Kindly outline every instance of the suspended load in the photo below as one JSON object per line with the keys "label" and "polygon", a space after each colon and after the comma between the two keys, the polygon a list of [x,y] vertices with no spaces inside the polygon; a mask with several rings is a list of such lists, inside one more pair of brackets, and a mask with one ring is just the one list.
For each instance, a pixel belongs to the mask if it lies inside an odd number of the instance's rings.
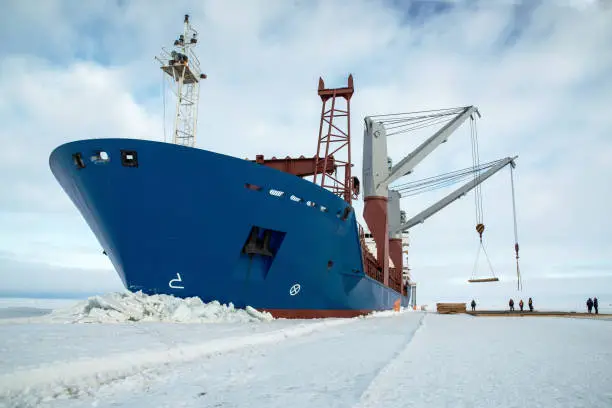
{"label": "suspended load", "polygon": [[[479,234],[480,238],[480,244],[478,250],[474,267],[472,274],[472,278],[469,279],[468,282],[473,283],[494,282],[500,280],[495,275],[492,265],[484,247],[482,239],[482,234],[484,231],[484,223],[477,223],[476,229]],[[475,275],[480,254],[481,249],[485,255],[492,275],[492,277],[486,277],[476,278]]]}

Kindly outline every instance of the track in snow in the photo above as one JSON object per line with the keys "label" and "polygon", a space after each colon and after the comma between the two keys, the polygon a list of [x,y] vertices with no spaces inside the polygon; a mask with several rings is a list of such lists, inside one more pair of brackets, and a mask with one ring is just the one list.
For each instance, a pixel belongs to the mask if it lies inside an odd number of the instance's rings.
{"label": "track in snow", "polygon": [[350,323],[349,319],[300,324],[282,329],[253,334],[244,334],[233,337],[222,337],[195,344],[177,345],[171,348],[150,350],[141,348],[147,343],[140,343],[141,349],[99,357],[83,358],[76,360],[46,364],[39,367],[19,370],[0,375],[0,403],[14,403],[18,401],[34,403],[67,395],[71,397],[77,396],[81,393],[90,394],[100,385],[107,384],[141,373],[154,373],[161,366],[171,366],[209,356],[229,353],[240,349],[281,342],[288,339],[306,335],[324,329]]}
{"label": "track in snow", "polygon": [[410,338],[410,341],[406,342],[404,347],[382,368],[361,395],[359,400],[353,408],[360,408],[381,407],[380,400],[384,399],[384,394],[387,393],[389,388],[396,387],[399,379],[407,376],[409,370],[415,370],[410,365],[410,361],[406,357],[410,351],[412,341],[418,334],[425,324],[425,320],[426,314],[423,314]]}
{"label": "track in snow", "polygon": [[485,408],[508,407],[590,407],[612,407],[612,378],[609,367],[612,362],[612,324],[608,321],[600,321],[541,317],[529,319],[517,317],[491,317],[481,318],[462,315],[446,315],[428,314],[422,325],[406,348],[374,380],[355,408],[386,407],[481,407]]}
{"label": "track in snow", "polygon": [[[410,338],[421,317],[420,313],[405,313],[400,315],[359,319],[328,320],[245,337],[216,340],[181,348],[173,348],[164,352],[141,352],[108,356],[92,363],[66,363],[41,371],[27,370],[13,380],[34,385],[28,399],[24,394],[12,393],[7,402],[46,402],[49,407],[68,407],[94,404],[98,407],[203,406],[247,406],[255,401],[263,406],[300,406],[301,401],[307,406],[349,406],[356,402],[369,383]],[[58,372],[68,373],[62,382],[57,380]],[[6,375],[0,382],[10,378]]]}

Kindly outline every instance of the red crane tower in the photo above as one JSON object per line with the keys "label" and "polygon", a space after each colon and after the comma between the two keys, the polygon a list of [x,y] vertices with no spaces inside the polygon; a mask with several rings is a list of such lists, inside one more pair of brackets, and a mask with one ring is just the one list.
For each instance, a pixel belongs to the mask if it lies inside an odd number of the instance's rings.
{"label": "red crane tower", "polygon": [[[359,191],[359,180],[351,177],[350,123],[350,100],[354,92],[352,73],[348,78],[348,86],[342,88],[326,89],[323,79],[319,77],[318,94],[323,102],[322,107],[317,152],[315,156],[315,171],[313,183],[317,184],[317,176],[321,173],[320,184],[323,188],[328,188],[335,194],[343,198],[347,203],[351,204],[353,198],[357,198]],[[328,169],[333,162],[336,168],[334,174],[322,170]],[[344,122],[343,118],[346,118],[346,122],[342,124],[338,122]],[[320,157],[323,150],[324,156]]]}

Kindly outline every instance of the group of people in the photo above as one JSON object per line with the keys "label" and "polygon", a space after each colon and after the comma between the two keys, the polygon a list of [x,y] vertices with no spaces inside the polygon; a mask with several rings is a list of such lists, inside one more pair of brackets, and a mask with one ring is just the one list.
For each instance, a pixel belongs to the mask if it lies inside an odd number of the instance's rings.
{"label": "group of people", "polygon": [[[531,297],[528,300],[528,305],[530,312],[533,312],[533,301]],[[514,300],[511,298],[509,302],[510,311],[514,311]],[[476,303],[474,299],[472,299],[471,304],[471,310],[475,312],[476,304]],[[521,299],[519,303],[519,307],[521,311],[523,311],[524,305],[524,303],[522,299]],[[591,299],[588,300],[591,301]]]}
{"label": "group of people", "polygon": [[[595,314],[598,314],[598,301],[597,297],[592,298],[594,299],[588,298],[586,303],[589,315],[592,311],[594,309]],[[528,300],[528,306],[531,313],[534,309],[533,306],[533,302],[531,296]],[[514,304],[514,300],[511,298],[509,301],[509,307],[510,311],[515,311]],[[475,312],[476,303],[474,299],[472,299],[471,304],[471,310]],[[519,302],[520,311],[523,311],[524,305],[522,298]]]}
{"label": "group of people", "polygon": [[586,303],[589,315],[592,312],[593,307],[595,310],[595,314],[598,314],[598,301],[597,297],[592,298],[594,299],[588,298],[588,299]]}
{"label": "group of people", "polygon": [[[528,305],[530,312],[533,312],[533,301],[531,297],[528,300]],[[515,310],[514,305],[514,300],[511,298],[509,301],[509,305],[510,311],[514,311]],[[520,311],[523,311],[524,305],[522,298],[519,302],[519,305]]]}

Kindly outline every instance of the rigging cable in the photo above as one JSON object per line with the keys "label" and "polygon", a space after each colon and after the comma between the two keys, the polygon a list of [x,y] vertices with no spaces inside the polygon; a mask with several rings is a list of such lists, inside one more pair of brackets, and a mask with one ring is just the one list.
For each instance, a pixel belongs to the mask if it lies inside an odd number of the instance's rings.
{"label": "rigging cable", "polygon": [[510,170],[511,180],[512,200],[513,216],[514,226],[515,248],[516,260],[517,282],[517,290],[522,290],[522,282],[519,265],[519,249],[517,229],[516,209],[515,202],[515,192],[513,176],[513,166],[511,163]]}
{"label": "rigging cable", "polygon": [[472,274],[472,281],[479,281],[478,279],[474,279],[476,272],[480,251],[481,249],[484,253],[492,275],[495,280],[497,280],[490,260],[483,243],[482,236],[485,229],[483,221],[482,195],[480,183],[481,172],[479,159],[478,138],[477,130],[475,120],[472,115],[470,118],[470,127],[472,151],[474,177],[475,187],[475,198],[476,220],[477,221],[476,230],[479,234],[480,242]]}
{"label": "rigging cable", "polygon": [[[411,182],[401,184],[393,187],[394,190],[399,191],[402,195],[402,197],[406,197],[415,195],[445,187],[455,184],[465,179],[474,173],[475,171],[473,167],[469,167],[467,168],[461,169]],[[482,171],[491,168],[505,159],[500,159],[479,165],[476,169],[476,171]]]}
{"label": "rigging cable", "polygon": [[416,130],[423,129],[423,128],[447,122],[446,118],[442,117],[443,118],[426,119],[422,119],[416,120],[406,123],[399,125],[386,127],[387,130],[401,129],[387,134],[389,136]]}
{"label": "rigging cable", "polygon": [[460,113],[465,107],[454,108],[419,111],[403,113],[376,115],[371,115],[370,118],[380,123],[392,126],[386,126],[387,131],[396,130],[387,134],[387,136],[403,133],[443,123],[448,121],[448,116],[454,116]]}
{"label": "rigging cable", "polygon": [[488,263],[490,269],[494,278],[496,278],[493,268],[493,267],[487,253],[481,239],[477,252],[476,258],[472,272],[472,280],[475,277],[479,258],[481,248],[485,256],[485,257]]}
{"label": "rigging cable", "polygon": [[408,112],[400,113],[386,114],[374,115],[370,115],[371,118],[378,118],[395,116],[406,115],[410,115],[418,113],[442,112],[451,113],[456,113],[460,111],[466,107],[456,107],[454,108],[445,108],[441,109],[427,110]]}
{"label": "rigging cable", "polygon": [[481,190],[480,179],[478,139],[477,131],[475,121],[473,117],[471,117],[470,126],[471,139],[474,176],[474,180],[476,184],[475,189],[475,205],[477,226],[476,228],[480,236],[482,242],[482,234],[484,231],[483,217],[482,202],[482,194]]}

